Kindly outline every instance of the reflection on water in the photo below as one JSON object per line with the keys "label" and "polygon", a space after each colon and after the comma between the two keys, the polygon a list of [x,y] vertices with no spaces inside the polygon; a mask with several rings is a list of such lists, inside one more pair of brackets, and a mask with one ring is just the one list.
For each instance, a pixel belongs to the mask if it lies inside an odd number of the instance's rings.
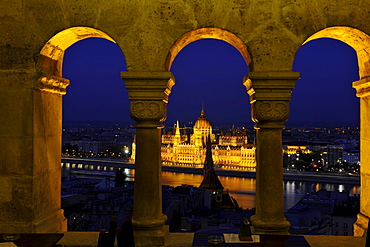
{"label": "reflection on water", "polygon": [[360,186],[357,186],[345,184],[332,184],[322,183],[308,182],[288,181],[284,181],[284,192],[285,210],[289,209],[296,204],[299,200],[303,196],[307,193],[311,192],[315,192],[321,189],[325,189],[328,191],[337,191],[341,192],[348,191],[350,196],[358,195],[360,192]]}
{"label": "reflection on water", "polygon": [[[251,208],[255,207],[255,194],[256,188],[255,179],[248,178],[244,178],[228,177],[220,176],[219,178],[221,182],[225,189],[228,189],[230,194],[238,201],[239,206],[246,208]],[[204,175],[192,174],[181,173],[169,172],[162,172],[162,184],[165,185],[175,186],[179,186],[183,184],[193,185],[198,187],[200,185]]]}
{"label": "reflection on water", "polygon": [[[315,192],[321,189],[325,189],[329,191],[340,191],[338,192],[348,191],[351,196],[361,194],[360,186],[349,185],[345,184],[333,184],[309,182],[288,181],[284,181],[284,193],[285,211],[293,206],[308,192]],[[218,176],[225,189],[229,190],[230,194],[236,199],[241,207],[246,208],[251,208],[255,207],[256,179],[248,178],[230,177]],[[179,186],[184,184],[193,185],[197,187],[200,185],[204,175],[171,172],[162,172],[162,185]],[[115,169],[109,166],[100,166],[98,170],[95,166],[95,169],[90,166],[84,166],[81,164],[76,165],[67,163],[66,165],[62,166],[63,171],[69,170],[72,168],[86,169],[86,173],[92,170],[96,171],[101,171],[101,173],[112,173]],[[128,175],[128,180],[134,181],[135,169],[124,169],[124,172]]]}
{"label": "reflection on water", "polygon": [[[343,184],[333,184],[309,182],[284,181],[284,194],[285,210],[286,210],[292,207],[308,192],[315,192],[321,189],[325,189],[329,191],[349,191],[350,196],[356,195],[360,193],[360,186],[356,186]],[[256,180],[251,178],[226,177],[218,176],[225,189],[228,189],[230,193],[238,202],[243,208],[251,208],[255,207]],[[191,174],[170,172],[162,172],[162,184],[173,186],[178,186],[185,184],[199,186],[204,176]]]}

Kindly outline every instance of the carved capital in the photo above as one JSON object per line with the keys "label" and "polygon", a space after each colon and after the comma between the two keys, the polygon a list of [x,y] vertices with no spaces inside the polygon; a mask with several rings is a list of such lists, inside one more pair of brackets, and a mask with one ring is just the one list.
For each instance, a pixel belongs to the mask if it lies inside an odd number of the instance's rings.
{"label": "carved capital", "polygon": [[129,98],[131,102],[130,109],[131,118],[137,122],[136,127],[157,127],[162,126],[160,123],[166,119],[166,112],[168,97],[171,92],[172,87],[175,83],[171,72],[163,72],[159,71],[155,72],[149,71],[130,71],[128,72],[121,72],[121,77],[124,81],[129,94]]}
{"label": "carved capital", "polygon": [[352,87],[356,89],[356,96],[359,97],[363,97],[370,96],[370,77],[366,77],[352,83]]}
{"label": "carved capital", "polygon": [[71,82],[67,79],[55,76],[43,76],[38,79],[38,85],[35,89],[42,91],[64,95],[66,94],[66,88],[70,83]]}
{"label": "carved capital", "polygon": [[165,111],[166,106],[164,102],[162,101],[131,101],[130,108],[131,118],[136,121],[151,121],[160,122],[164,120],[165,116]]}
{"label": "carved capital", "polygon": [[121,72],[121,77],[125,82],[126,89],[128,90],[130,100],[162,100],[166,103],[168,103],[168,97],[171,92],[172,87],[175,83],[174,79],[171,72],[164,72],[158,71],[154,72],[150,71],[129,71],[125,72]]}
{"label": "carved capital", "polygon": [[258,72],[252,72],[248,73],[244,80],[244,84],[250,97],[250,104],[257,100],[290,100],[292,91],[294,88],[295,83],[299,78],[299,72],[292,72],[284,71],[280,72],[276,71],[262,71]]}
{"label": "carved capital", "polygon": [[254,121],[258,123],[273,122],[283,122],[287,120],[289,115],[289,102],[287,101],[257,101],[252,104],[252,117]]}
{"label": "carved capital", "polygon": [[250,102],[252,105],[252,120],[257,123],[256,128],[284,128],[283,122],[287,120],[289,115],[289,102],[291,98],[291,94],[297,79],[299,79],[299,72],[279,71],[260,71],[258,72],[251,72],[244,78],[244,84],[250,97]]}

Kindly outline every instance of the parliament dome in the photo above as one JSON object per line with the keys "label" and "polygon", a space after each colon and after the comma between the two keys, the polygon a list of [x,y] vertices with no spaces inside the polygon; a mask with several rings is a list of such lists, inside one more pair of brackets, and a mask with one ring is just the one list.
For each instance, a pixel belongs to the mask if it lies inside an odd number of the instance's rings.
{"label": "parliament dome", "polygon": [[205,118],[204,119],[198,118],[198,119],[195,124],[194,127],[197,128],[210,128],[211,126],[210,122]]}
{"label": "parliament dome", "polygon": [[211,128],[211,124],[210,123],[204,115],[204,110],[202,106],[202,108],[201,115],[195,123],[194,126],[194,128],[198,128],[199,129],[204,128],[202,129],[207,128]]}

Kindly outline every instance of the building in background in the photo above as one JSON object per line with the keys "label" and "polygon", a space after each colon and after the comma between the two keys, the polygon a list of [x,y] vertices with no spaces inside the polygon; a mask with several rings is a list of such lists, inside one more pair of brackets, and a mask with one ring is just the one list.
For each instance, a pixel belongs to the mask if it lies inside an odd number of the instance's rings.
{"label": "building in background", "polygon": [[[203,107],[200,116],[193,126],[193,133],[188,135],[185,128],[183,129],[180,128],[179,121],[175,124],[173,133],[168,133],[162,134],[162,142],[161,153],[163,165],[178,166],[183,166],[200,168],[202,167],[206,157],[206,141],[208,136],[210,136],[212,144],[212,154],[215,166],[222,169],[241,170],[254,170],[256,166],[255,152],[255,148],[254,144],[248,144],[248,139],[246,134],[236,134],[233,127],[231,133],[225,134],[221,133],[218,137],[212,132],[212,125],[205,116]],[[135,160],[135,142],[132,146],[132,153],[131,160]]]}

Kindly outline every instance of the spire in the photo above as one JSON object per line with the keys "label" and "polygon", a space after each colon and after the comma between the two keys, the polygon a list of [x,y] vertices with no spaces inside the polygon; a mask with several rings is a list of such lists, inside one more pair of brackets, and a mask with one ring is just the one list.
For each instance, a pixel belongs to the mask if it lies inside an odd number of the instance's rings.
{"label": "spire", "polygon": [[201,114],[200,118],[205,118],[204,110],[204,106],[202,102],[202,107]]}
{"label": "spire", "polygon": [[204,164],[204,177],[202,182],[200,186],[200,188],[213,191],[218,190],[223,190],[224,188],[215,172],[214,167],[213,159],[212,156],[211,139],[210,135],[208,135],[206,149],[206,156]]}
{"label": "spire", "polygon": [[176,135],[180,136],[180,130],[179,126],[179,122],[177,119],[176,126],[175,135],[178,136]]}
{"label": "spire", "polygon": [[204,164],[204,174],[205,174],[207,170],[212,169],[214,168],[214,164],[212,155],[211,140],[210,135],[208,135],[206,143],[206,156]]}
{"label": "spire", "polygon": [[231,136],[235,136],[236,134],[235,127],[233,123],[231,130]]}

